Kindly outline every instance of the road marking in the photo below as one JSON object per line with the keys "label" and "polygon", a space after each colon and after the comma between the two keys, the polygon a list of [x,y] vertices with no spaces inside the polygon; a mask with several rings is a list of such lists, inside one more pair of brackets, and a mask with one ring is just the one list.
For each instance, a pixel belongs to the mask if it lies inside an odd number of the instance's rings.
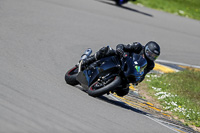
{"label": "road marking", "polygon": [[135,89],[133,84],[130,84],[129,89],[132,89],[130,90],[135,91],[137,89]]}
{"label": "road marking", "polygon": [[161,112],[162,110],[153,106],[152,105],[154,104],[147,102],[143,102],[130,100],[127,96],[122,97],[118,96],[115,94],[113,94],[114,97],[127,104],[127,105],[141,109],[146,109],[144,110],[152,109],[156,111],[161,113],[163,115],[168,116],[170,115]]}
{"label": "road marking", "polygon": [[179,65],[179,67],[184,68],[190,70],[200,71],[200,68],[192,68],[188,66],[185,66]]}
{"label": "road marking", "polygon": [[156,63],[155,62],[155,66],[153,70],[165,73],[171,73],[179,71],[172,68],[166,66]]}
{"label": "road marking", "polygon": [[[157,113],[167,117],[168,118],[172,117],[171,116],[167,114],[163,113],[161,109],[155,107],[154,104],[150,103],[151,102],[145,101],[143,98],[142,101],[138,95],[138,97],[133,95],[134,96],[127,96],[121,97],[115,94],[111,94],[113,95],[108,95],[117,101],[119,101],[126,104],[131,107],[141,110],[147,113],[146,117],[168,128],[176,132],[181,133],[187,133],[177,128],[176,129],[176,125],[174,126],[169,126],[174,124],[173,123],[165,121],[155,118],[152,117],[147,114],[153,114],[152,111],[153,109],[154,113]],[[169,73],[178,72],[179,70],[163,65],[159,64],[160,63],[155,63],[155,65],[154,70],[163,73]],[[200,71],[200,66],[193,66],[180,63],[171,62],[167,61],[163,61],[159,60],[159,62],[167,63],[165,62],[167,62],[182,68],[187,69],[192,69]],[[138,94],[137,90],[132,83],[131,85],[130,83],[129,89],[135,93],[136,94]],[[169,124],[166,124],[167,123]]]}
{"label": "road marking", "polygon": [[162,60],[158,60],[157,58],[156,62],[160,63],[158,62],[162,63],[173,64],[177,65],[186,66],[194,68],[199,68],[200,70],[200,66],[195,65],[191,65],[183,63],[170,61]]}
{"label": "road marking", "polygon": [[[150,117],[150,116],[145,115],[145,117],[146,117],[164,126],[165,127],[166,127],[178,133],[181,133],[175,129],[168,126],[159,121],[155,119]],[[186,133],[185,131],[184,133]]]}
{"label": "road marking", "polygon": [[[149,106],[143,103],[137,103],[127,99],[127,98],[120,97],[115,94],[110,94],[112,95],[108,95],[115,100],[126,104],[131,107],[141,110],[141,108],[146,109],[149,107],[150,107],[151,109],[151,106]],[[168,124],[163,124],[167,122],[163,121],[162,123],[162,120],[158,120],[154,118],[153,118],[147,114],[148,115],[143,115],[146,117],[166,127],[178,133],[187,133],[185,132],[180,130],[167,125]],[[152,107],[152,109],[154,109],[159,112],[161,112],[161,110],[154,107]],[[160,113],[166,116],[168,116],[168,114]],[[147,106],[148,106],[148,107],[144,107]],[[170,124],[172,125],[171,122]]]}
{"label": "road marking", "polygon": [[[131,101],[127,102],[127,99],[122,97],[116,96],[118,95],[112,94],[114,95],[109,95],[109,96],[117,101],[125,103],[131,107],[136,107],[138,110],[138,106],[141,110],[141,106],[138,105],[142,104],[140,105],[146,105],[141,103],[140,102],[137,106],[137,103],[133,104],[129,102]],[[159,121],[155,119],[150,117],[151,116],[145,115],[144,116],[164,126],[178,133],[180,133],[180,131],[177,131],[177,129],[171,127],[166,125]],[[145,108],[144,106],[143,108]],[[185,133],[184,131],[183,133]]]}

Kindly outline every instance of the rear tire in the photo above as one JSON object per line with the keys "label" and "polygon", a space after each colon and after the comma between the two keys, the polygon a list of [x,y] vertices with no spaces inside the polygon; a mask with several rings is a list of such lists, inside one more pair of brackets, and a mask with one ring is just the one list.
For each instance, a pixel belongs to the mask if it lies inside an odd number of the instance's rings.
{"label": "rear tire", "polygon": [[72,68],[65,74],[65,80],[67,84],[69,84],[73,86],[80,84],[79,83],[76,79],[76,78],[78,74],[78,67],[76,66]]}
{"label": "rear tire", "polygon": [[[121,84],[121,78],[118,76],[115,77],[111,80],[113,81],[111,81],[104,86],[99,88],[98,88],[98,84],[101,84],[99,83],[101,82],[97,81],[90,86],[87,92],[90,96],[97,97],[107,93],[110,91],[114,90],[115,88]],[[98,89],[96,89],[97,87]]]}

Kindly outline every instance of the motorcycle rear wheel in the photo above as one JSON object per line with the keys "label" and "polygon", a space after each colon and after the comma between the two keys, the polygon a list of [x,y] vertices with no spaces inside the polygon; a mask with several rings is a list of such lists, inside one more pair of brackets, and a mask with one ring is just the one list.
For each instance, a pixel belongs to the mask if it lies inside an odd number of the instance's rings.
{"label": "motorcycle rear wheel", "polygon": [[111,79],[110,79],[104,83],[100,82],[102,81],[97,81],[90,86],[87,92],[90,96],[97,97],[105,94],[108,93],[113,90],[118,86],[121,84],[121,78],[118,76],[115,77]]}
{"label": "motorcycle rear wheel", "polygon": [[65,79],[66,83],[71,85],[74,86],[79,84],[79,83],[76,79],[76,78],[78,74],[78,67],[76,66],[72,68],[68,71],[67,72],[65,75]]}

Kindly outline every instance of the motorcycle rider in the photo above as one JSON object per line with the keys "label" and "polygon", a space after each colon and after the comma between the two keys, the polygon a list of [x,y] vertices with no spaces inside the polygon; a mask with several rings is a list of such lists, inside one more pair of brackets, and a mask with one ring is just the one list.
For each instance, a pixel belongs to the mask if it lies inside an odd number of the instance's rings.
{"label": "motorcycle rider", "polygon": [[[141,83],[144,79],[146,74],[148,73],[154,68],[155,64],[154,62],[160,54],[160,46],[154,41],[150,41],[144,46],[142,46],[142,44],[138,42],[134,42],[131,44],[126,44],[128,45],[123,44],[119,44],[116,46],[116,50],[115,50],[108,46],[107,47],[103,47],[93,55],[82,61],[82,66],[86,66],[89,65],[94,62],[102,58],[108,57],[109,56],[118,55],[120,58],[124,56],[124,52],[131,52],[142,55],[147,61],[147,66],[144,70],[144,72],[143,76],[140,81]],[[123,96],[129,93],[129,88],[122,88],[124,89],[120,89],[119,92],[116,92],[119,96]]]}

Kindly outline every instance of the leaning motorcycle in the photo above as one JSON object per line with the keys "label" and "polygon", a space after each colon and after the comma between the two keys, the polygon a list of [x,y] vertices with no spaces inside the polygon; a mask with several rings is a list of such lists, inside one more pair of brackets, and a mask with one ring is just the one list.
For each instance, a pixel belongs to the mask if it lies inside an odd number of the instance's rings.
{"label": "leaning motorcycle", "polygon": [[121,5],[126,3],[130,0],[115,0],[116,5],[121,6]]}
{"label": "leaning motorcycle", "polygon": [[92,52],[92,50],[91,49],[87,49],[85,53],[82,57],[80,62],[68,71],[65,75],[65,79],[66,83],[73,86],[77,85],[81,85],[84,89],[90,96],[97,97],[102,95],[116,92],[115,93],[120,96],[123,96],[123,94],[120,94],[122,89],[128,87],[129,87],[129,83],[135,84],[139,83],[144,73],[144,70],[147,65],[147,62],[145,58],[141,55],[133,53],[124,53],[123,57],[115,56],[106,57],[99,60],[93,63],[88,66],[81,66],[81,61],[89,57]]}

